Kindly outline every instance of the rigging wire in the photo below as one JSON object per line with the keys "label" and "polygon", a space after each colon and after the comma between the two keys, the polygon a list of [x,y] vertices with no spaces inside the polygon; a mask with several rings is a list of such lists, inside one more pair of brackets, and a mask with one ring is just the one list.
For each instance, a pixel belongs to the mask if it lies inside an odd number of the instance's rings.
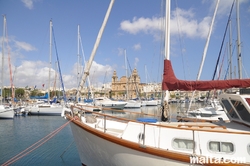
{"label": "rigging wire", "polygon": [[[180,45],[181,53],[182,64],[184,75],[184,79],[186,79],[186,74],[185,70],[186,72],[184,65],[185,67],[184,62],[184,56],[183,51],[185,47],[183,47],[183,45],[186,46],[185,45],[182,34],[182,28],[181,30],[182,25],[180,23],[179,17],[181,16],[179,16],[177,0],[175,0],[176,8],[177,25],[178,29],[178,37]],[[186,61],[188,61],[187,58]],[[188,68],[189,70],[189,65]],[[189,74],[190,76],[190,71]],[[188,66],[188,63],[187,64]]]}
{"label": "rigging wire", "polygon": [[231,8],[227,23],[223,38],[221,46],[219,53],[219,56],[218,56],[215,68],[212,79],[213,81],[215,78],[216,70],[219,63],[220,58],[222,49],[223,47],[226,35],[230,20],[233,8],[235,1],[236,0],[234,0],[232,5]]}
{"label": "rigging wire", "polygon": [[62,87],[63,96],[65,103],[66,101],[66,96],[65,92],[64,85],[61,72],[60,63],[57,50],[56,42],[54,32],[53,26],[52,28],[53,38],[54,40],[55,48],[57,59],[58,68],[59,72],[59,75]]}

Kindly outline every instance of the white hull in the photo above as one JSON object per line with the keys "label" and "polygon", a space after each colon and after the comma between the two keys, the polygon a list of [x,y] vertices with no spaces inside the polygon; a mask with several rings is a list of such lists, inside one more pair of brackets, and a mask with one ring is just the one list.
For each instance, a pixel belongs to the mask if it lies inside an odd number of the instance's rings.
{"label": "white hull", "polygon": [[14,110],[11,108],[5,108],[2,104],[0,107],[0,119],[13,119],[14,117]]}
{"label": "white hull", "polygon": [[25,111],[27,111],[29,115],[40,115],[57,116],[61,116],[61,111],[62,113],[63,106],[59,105],[52,105],[46,104],[44,105],[37,105],[27,106],[25,109]]}
{"label": "white hull", "polygon": [[[154,165],[161,166],[169,165],[174,166],[188,166],[189,164],[166,159],[162,157],[156,156],[146,153],[141,152],[138,150],[136,150],[119,145],[111,141],[106,140],[93,134],[89,132],[84,130],[78,126],[70,122],[72,131],[77,147],[82,164],[86,165],[97,166],[103,165],[108,166],[122,166],[126,165],[128,166],[137,165],[150,166]],[[141,145],[136,144],[137,147]],[[140,148],[144,149],[143,147]],[[129,143],[131,142],[126,142]]]}
{"label": "white hull", "polygon": [[157,106],[158,105],[158,101],[156,100],[145,100],[147,101],[142,101],[142,103],[143,103],[147,106]]}
{"label": "white hull", "polygon": [[100,98],[95,98],[94,101],[94,106],[95,106],[103,108],[118,109],[124,109],[124,108],[127,103],[127,102],[118,101],[114,101],[105,97],[98,97]]}
{"label": "white hull", "polygon": [[220,120],[229,121],[229,119],[225,111],[223,110],[217,110],[213,107],[203,107],[205,108],[200,108],[196,110],[189,111],[186,113],[181,113],[181,111],[177,117],[177,119],[183,119],[184,121],[189,119],[192,120],[197,120],[214,121],[218,121]]}
{"label": "white hull", "polygon": [[[220,122],[219,124],[190,122],[184,123],[175,122],[169,123],[164,122],[150,123],[146,123],[144,131],[144,124],[139,122],[130,122],[126,123],[117,121],[105,120],[102,118],[96,118],[96,121],[89,121],[87,117],[81,117],[81,121],[77,120],[73,120],[71,124],[72,131],[77,147],[82,164],[87,165],[116,165],[120,166],[129,165],[143,165],[148,166],[157,165],[174,165],[179,166],[183,165],[190,166],[190,156],[195,155],[199,157],[205,156],[210,158],[213,157],[217,159],[244,158],[243,164],[250,164],[250,156],[247,148],[249,144],[250,136],[250,128],[243,125],[231,122],[232,123]],[[220,148],[226,152],[217,152],[218,148],[217,145],[209,144],[212,142],[233,143],[230,145],[224,145]],[[138,138],[145,130],[145,140]],[[195,147],[191,143],[193,139],[195,142]],[[185,142],[190,139],[189,143]],[[179,141],[175,141],[175,139],[179,139]]]}
{"label": "white hull", "polygon": [[123,103],[104,103],[98,106],[101,106],[103,108],[119,109],[124,109],[124,106],[127,104]]}
{"label": "white hull", "polygon": [[89,111],[101,111],[101,108],[99,107],[97,107],[90,103],[77,103],[77,105],[81,107],[83,109]]}
{"label": "white hull", "polygon": [[128,100],[126,106],[125,104],[124,108],[140,108],[141,106],[141,102],[140,101]]}

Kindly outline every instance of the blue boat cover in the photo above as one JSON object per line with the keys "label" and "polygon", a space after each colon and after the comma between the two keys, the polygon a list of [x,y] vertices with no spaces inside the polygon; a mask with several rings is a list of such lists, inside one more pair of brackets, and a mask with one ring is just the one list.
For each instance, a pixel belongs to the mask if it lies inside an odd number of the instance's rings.
{"label": "blue boat cover", "polygon": [[142,122],[152,123],[156,123],[157,121],[157,119],[155,118],[146,118],[140,117],[142,118],[137,118],[137,121]]}

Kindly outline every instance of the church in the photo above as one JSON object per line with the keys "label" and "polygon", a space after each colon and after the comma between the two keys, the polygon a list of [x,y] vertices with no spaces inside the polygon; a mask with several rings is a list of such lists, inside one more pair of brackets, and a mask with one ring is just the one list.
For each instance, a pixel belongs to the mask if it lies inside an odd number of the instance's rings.
{"label": "church", "polygon": [[140,83],[140,77],[136,69],[135,68],[132,72],[132,74],[127,78],[126,76],[122,76],[119,81],[116,71],[113,72],[111,88],[111,97],[117,99],[123,99],[121,100],[132,99],[137,98],[142,96],[143,90],[144,85],[145,87],[145,83]]}

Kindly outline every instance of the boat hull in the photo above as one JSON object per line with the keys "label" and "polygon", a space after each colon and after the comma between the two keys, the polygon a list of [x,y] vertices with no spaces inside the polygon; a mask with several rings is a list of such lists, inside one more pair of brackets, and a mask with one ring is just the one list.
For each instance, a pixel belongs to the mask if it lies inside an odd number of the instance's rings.
{"label": "boat hull", "polygon": [[[150,166],[155,165],[159,166],[163,165],[180,166],[186,166],[190,164],[183,162],[164,158],[159,156],[152,155],[148,153],[143,152],[146,148],[137,144],[138,146],[137,148],[143,151],[133,149],[123,146],[122,146],[107,139],[104,139],[88,131],[77,125],[73,122],[74,123],[70,123],[72,131],[76,144],[82,164],[85,165],[99,166],[100,165],[116,166],[133,165],[139,165]],[[129,143],[127,142],[125,145]]]}
{"label": "boat hull", "polygon": [[141,102],[136,101],[132,100],[126,102],[128,103],[123,107],[126,108],[141,108]]}
{"label": "boat hull", "polygon": [[36,106],[30,106],[24,109],[29,112],[27,113],[30,115],[37,115],[52,116],[61,116],[62,111],[63,107],[61,106],[49,106],[45,107],[44,105],[44,107]]}
{"label": "boat hull", "polygon": [[13,119],[14,117],[14,110],[11,108],[7,109],[0,109],[0,119]]}

